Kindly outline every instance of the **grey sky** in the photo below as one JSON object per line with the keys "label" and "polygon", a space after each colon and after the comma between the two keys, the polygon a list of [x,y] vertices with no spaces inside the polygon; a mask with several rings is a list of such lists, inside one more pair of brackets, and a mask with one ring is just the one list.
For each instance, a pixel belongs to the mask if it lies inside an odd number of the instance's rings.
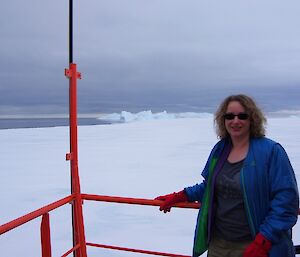
{"label": "grey sky", "polygon": [[[199,0],[96,0],[80,1],[74,0],[74,60],[83,76],[78,85],[79,112],[95,112],[142,109],[149,107],[171,109],[175,106],[187,110],[200,110],[201,105],[215,104],[227,94],[244,92],[252,95],[262,102],[269,102],[285,93],[293,106],[297,109],[297,100],[300,95],[300,19],[300,2],[296,0],[289,1],[265,0],[229,0],[225,1]],[[66,112],[68,99],[68,82],[63,73],[68,64],[68,0],[30,0],[26,1],[4,0],[1,5],[0,16],[0,114],[33,112]]]}

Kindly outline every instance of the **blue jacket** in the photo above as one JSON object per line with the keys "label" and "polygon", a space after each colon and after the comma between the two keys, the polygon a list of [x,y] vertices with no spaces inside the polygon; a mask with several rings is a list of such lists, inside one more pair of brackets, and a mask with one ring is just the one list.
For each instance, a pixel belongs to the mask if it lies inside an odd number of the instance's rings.
{"label": "blue jacket", "polygon": [[[269,253],[269,257],[290,257],[295,256],[294,248],[291,238],[291,230],[297,221],[299,204],[299,198],[297,185],[294,172],[284,148],[280,144],[264,137],[251,139],[249,149],[240,174],[240,182],[244,197],[244,204],[249,226],[253,239],[259,231],[272,242],[272,248]],[[197,201],[202,202],[205,190],[209,190],[209,194],[213,194],[215,186],[213,182],[209,185],[208,181],[213,181],[208,179],[210,172],[213,172],[223,151],[225,144],[225,140],[220,140],[214,147],[211,152],[202,174],[204,181],[200,184],[185,188],[189,201]],[[212,217],[212,211],[208,211],[208,223],[213,222]],[[210,239],[210,232],[211,226],[208,224],[207,232],[208,236],[208,242]],[[213,201],[210,201],[208,209],[213,211]],[[199,255],[194,252],[194,256]],[[210,166],[214,165],[213,170]],[[202,207],[198,212],[201,213]],[[198,219],[196,230],[199,223]]]}

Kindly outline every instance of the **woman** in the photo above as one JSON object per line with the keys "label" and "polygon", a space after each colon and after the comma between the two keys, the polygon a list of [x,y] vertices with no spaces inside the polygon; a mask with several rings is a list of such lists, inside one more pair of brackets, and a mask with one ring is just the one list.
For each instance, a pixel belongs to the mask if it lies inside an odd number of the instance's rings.
{"label": "woman", "polygon": [[201,204],[195,232],[193,256],[199,256],[208,249],[208,257],[285,257],[296,256],[291,237],[291,230],[297,220],[299,201],[297,185],[293,169],[284,148],[279,144],[265,137],[265,127],[266,119],[253,100],[245,95],[233,95],[226,98],[220,106],[215,115],[216,132],[220,140],[212,150],[202,174],[204,178],[202,183],[186,188],[179,192],[155,198],[163,201],[160,207],[161,211],[168,212],[175,203],[187,201],[193,202],[198,200]]}

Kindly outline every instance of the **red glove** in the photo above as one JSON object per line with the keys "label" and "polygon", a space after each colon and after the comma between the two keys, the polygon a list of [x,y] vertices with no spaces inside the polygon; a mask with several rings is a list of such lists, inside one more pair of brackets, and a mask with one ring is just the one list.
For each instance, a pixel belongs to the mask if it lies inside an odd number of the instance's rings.
{"label": "red glove", "polygon": [[175,204],[180,202],[184,202],[188,201],[187,195],[186,194],[184,190],[181,191],[176,193],[176,192],[167,195],[161,196],[156,197],[155,200],[160,200],[164,201],[160,206],[160,211],[164,211],[165,212],[163,213],[170,212],[171,207]]}
{"label": "red glove", "polygon": [[258,233],[256,236],[255,240],[247,247],[243,255],[243,257],[268,257],[268,253],[270,250],[272,246],[271,241],[270,241],[264,237],[261,233]]}

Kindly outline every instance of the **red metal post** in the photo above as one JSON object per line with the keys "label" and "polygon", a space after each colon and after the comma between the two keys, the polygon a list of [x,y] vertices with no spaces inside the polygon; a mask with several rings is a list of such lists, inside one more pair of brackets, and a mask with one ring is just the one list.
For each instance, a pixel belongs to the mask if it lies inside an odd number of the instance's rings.
{"label": "red metal post", "polygon": [[83,217],[82,203],[80,187],[80,182],[78,168],[78,157],[77,124],[77,78],[81,79],[81,74],[77,72],[76,64],[70,62],[69,70],[65,69],[65,75],[69,78],[70,82],[69,93],[69,107],[70,129],[70,153],[68,153],[66,157],[71,163],[70,167],[71,171],[71,192],[75,197],[72,207],[73,223],[73,246],[80,245],[80,248],[75,251],[74,254],[75,257],[87,257],[85,235]]}
{"label": "red metal post", "polygon": [[51,245],[50,228],[49,213],[47,213],[42,216],[41,229],[40,227],[41,237],[41,243],[42,257],[51,257]]}

